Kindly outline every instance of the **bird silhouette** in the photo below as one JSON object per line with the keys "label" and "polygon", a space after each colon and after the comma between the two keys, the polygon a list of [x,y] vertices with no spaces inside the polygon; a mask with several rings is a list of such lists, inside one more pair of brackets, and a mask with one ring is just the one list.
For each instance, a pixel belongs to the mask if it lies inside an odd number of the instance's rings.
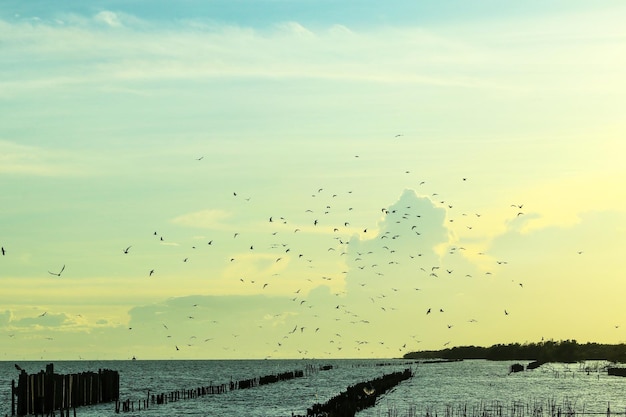
{"label": "bird silhouette", "polygon": [[48,271],[50,274],[55,276],[60,277],[65,268],[65,265],[63,265],[63,266],[59,272],[57,273],[53,273],[55,272]]}

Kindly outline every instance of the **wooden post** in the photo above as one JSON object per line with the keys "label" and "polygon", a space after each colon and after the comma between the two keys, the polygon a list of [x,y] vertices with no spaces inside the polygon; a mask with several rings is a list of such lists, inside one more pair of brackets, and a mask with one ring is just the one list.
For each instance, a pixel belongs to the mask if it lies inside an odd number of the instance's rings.
{"label": "wooden post", "polygon": [[72,385],[73,381],[73,376],[71,373],[68,377],[68,401],[67,406],[74,406],[73,395],[73,389]]}
{"label": "wooden post", "polygon": [[11,415],[14,416],[15,416],[15,399],[16,391],[15,384],[15,380],[12,380],[11,399]]}
{"label": "wooden post", "polygon": [[34,404],[34,376],[29,374],[28,379],[28,393],[27,398],[28,402],[27,407],[27,414],[33,414],[34,410],[33,408]]}
{"label": "wooden post", "polygon": [[61,405],[62,409],[68,404],[67,397],[67,391],[66,376],[63,376],[62,383],[62,390]]}
{"label": "wooden post", "polygon": [[56,408],[56,391],[57,393],[56,386],[56,381],[53,377],[52,382],[52,406],[51,410],[53,414],[54,412],[54,411]]}

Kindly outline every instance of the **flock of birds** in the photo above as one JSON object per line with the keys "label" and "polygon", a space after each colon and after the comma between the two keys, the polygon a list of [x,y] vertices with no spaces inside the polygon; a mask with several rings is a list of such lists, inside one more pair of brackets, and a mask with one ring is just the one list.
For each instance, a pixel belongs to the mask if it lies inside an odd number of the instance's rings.
{"label": "flock of birds", "polygon": [[[441,289],[455,284],[450,279],[474,279],[479,272],[485,276],[493,275],[492,270],[457,270],[471,264],[468,257],[487,255],[481,252],[468,255],[465,247],[447,243],[444,253],[436,253],[432,243],[441,244],[441,234],[453,227],[460,227],[470,234],[481,221],[481,214],[456,212],[453,202],[441,200],[437,193],[407,192],[394,204],[368,216],[379,221],[377,225],[364,223],[365,216],[352,206],[354,191],[327,191],[325,186],[311,192],[308,206],[295,215],[293,221],[284,213],[268,213],[253,233],[245,229],[222,233],[201,243],[189,244],[190,252],[179,260],[188,265],[199,259],[237,271],[246,271],[244,265],[252,259],[264,263],[257,277],[244,272],[230,279],[238,282],[245,294],[267,297],[266,322],[250,318],[231,330],[229,340],[222,340],[222,349],[237,351],[241,335],[267,333],[271,327],[277,336],[265,342],[266,357],[288,357],[296,352],[303,357],[321,354],[351,356],[366,354],[379,355],[386,349],[393,357],[415,348],[424,336],[419,329],[406,330],[409,326],[398,322],[413,320],[418,313],[424,321],[436,315],[445,316],[447,305],[428,305],[428,289],[434,281]],[[161,322],[159,333],[152,324],[151,332],[163,338],[161,343],[175,352],[202,347],[202,343],[215,343],[219,323],[232,323],[228,317],[202,304],[202,297],[189,298],[195,300],[176,319],[179,323]],[[371,331],[374,323],[381,328],[405,331],[404,340],[395,344]],[[255,197],[243,197],[236,191],[230,197],[252,213],[260,213],[253,205]],[[210,332],[206,337],[173,331],[175,327]],[[511,204],[511,218],[524,216],[524,204]],[[135,250],[135,243],[120,247],[120,256],[132,257]],[[146,278],[159,278],[159,265],[147,265]],[[63,278],[67,265],[47,271],[52,277]],[[214,259],[202,251],[221,249],[226,258]],[[157,245],[169,243],[164,235],[151,231]],[[451,331],[457,323],[441,320],[441,329]],[[494,267],[507,265],[509,260],[494,260]],[[329,293],[311,295],[321,287],[329,288]],[[181,324],[180,320],[199,322],[197,327]],[[415,181],[415,190],[425,186],[426,181]],[[444,259],[462,258],[460,262],[442,263]],[[129,333],[138,330],[135,324],[127,326]],[[6,257],[10,252],[3,246],[0,253]],[[179,280],[184,281],[186,272],[181,269]],[[502,308],[501,314],[509,317],[509,309]],[[466,323],[477,323],[478,319],[469,317]],[[525,283],[513,282],[520,291]],[[315,346],[324,346],[322,352]],[[460,181],[469,183],[464,176]]]}

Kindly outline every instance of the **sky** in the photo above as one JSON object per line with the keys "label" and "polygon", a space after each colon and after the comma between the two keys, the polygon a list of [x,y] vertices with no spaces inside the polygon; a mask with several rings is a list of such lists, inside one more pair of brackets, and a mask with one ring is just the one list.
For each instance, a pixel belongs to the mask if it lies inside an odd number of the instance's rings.
{"label": "sky", "polygon": [[579,342],[625,343],[626,329],[623,312],[626,230],[625,106],[626,102],[626,6],[622,2],[540,1],[517,3],[482,0],[471,2],[252,0],[224,1],[101,1],[87,2],[4,1],[0,7],[0,279],[0,360],[129,359],[391,358],[413,351],[457,346],[573,339]]}

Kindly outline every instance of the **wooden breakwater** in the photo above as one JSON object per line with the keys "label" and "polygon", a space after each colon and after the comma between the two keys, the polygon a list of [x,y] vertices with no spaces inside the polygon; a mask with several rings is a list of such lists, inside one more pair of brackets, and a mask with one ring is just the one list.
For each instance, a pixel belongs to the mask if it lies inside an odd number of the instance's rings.
{"label": "wooden breakwater", "polygon": [[302,377],[318,370],[327,370],[332,369],[332,366],[328,366],[316,368],[310,365],[303,370],[290,371],[258,377],[244,379],[216,385],[211,384],[187,389],[176,390],[157,394],[148,394],[145,399],[132,401],[128,399],[124,401],[116,401],[115,408],[115,413],[140,411],[143,409],[147,409],[154,405],[166,404],[183,400],[194,399],[212,395],[221,394],[234,390],[247,389],[264,385],[293,379]]}
{"label": "wooden breakwater", "polygon": [[347,390],[332,398],[327,402],[323,404],[316,404],[307,409],[307,417],[316,417],[320,416],[329,417],[354,417],[357,412],[361,410],[375,405],[377,397],[381,395],[401,382],[412,377],[414,373],[409,369],[405,369],[404,371],[394,372],[366,382],[361,382],[347,388]]}
{"label": "wooden breakwater", "polygon": [[45,369],[36,374],[27,374],[23,369],[18,378],[17,387],[13,379],[12,384],[12,415],[22,416],[29,415],[49,415],[58,410],[69,416],[69,410],[82,406],[115,401],[119,396],[119,375],[117,371],[101,369],[97,372],[86,372],[64,375],[54,373],[53,364],[48,364]]}

